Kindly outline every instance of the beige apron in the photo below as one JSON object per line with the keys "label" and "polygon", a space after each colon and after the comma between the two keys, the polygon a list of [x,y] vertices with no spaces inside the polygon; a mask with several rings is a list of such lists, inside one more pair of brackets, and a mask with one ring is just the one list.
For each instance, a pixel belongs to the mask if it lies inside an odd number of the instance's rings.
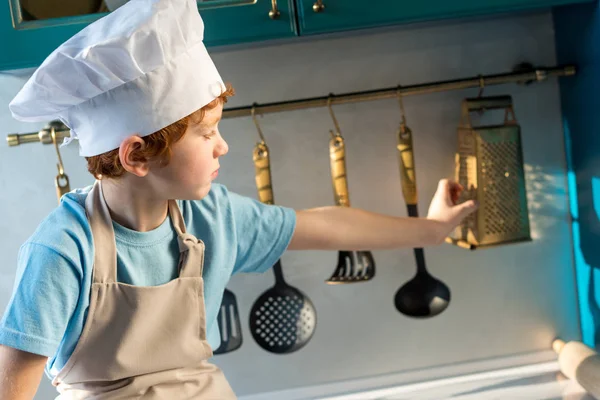
{"label": "beige apron", "polygon": [[98,180],[87,197],[85,205],[93,236],[95,253],[89,310],[81,336],[69,360],[52,382],[60,394],[56,399],[153,399],[169,400],[206,399],[230,400],[236,397],[221,370],[207,361],[214,354],[206,339],[206,320],[202,276],[204,243],[186,232],[184,222],[177,203],[170,200],[169,209],[172,224],[177,232],[180,250],[179,277],[163,285],[144,287],[117,282],[116,247],[112,221],[102,193],[101,185]]}

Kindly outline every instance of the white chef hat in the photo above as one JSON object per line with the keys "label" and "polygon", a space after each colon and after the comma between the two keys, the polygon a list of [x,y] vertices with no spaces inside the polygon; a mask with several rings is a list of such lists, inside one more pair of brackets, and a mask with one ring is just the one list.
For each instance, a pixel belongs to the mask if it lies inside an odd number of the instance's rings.
{"label": "white chef hat", "polygon": [[187,116],[217,98],[226,88],[203,43],[204,25],[198,11],[196,0],[132,0],[113,12],[91,24],[75,35],[49,55],[9,105],[13,118],[29,122],[60,120],[71,129],[71,136],[65,140],[65,144],[78,137],[81,156],[93,156],[118,148],[123,139],[133,134],[144,136],[151,134]]}

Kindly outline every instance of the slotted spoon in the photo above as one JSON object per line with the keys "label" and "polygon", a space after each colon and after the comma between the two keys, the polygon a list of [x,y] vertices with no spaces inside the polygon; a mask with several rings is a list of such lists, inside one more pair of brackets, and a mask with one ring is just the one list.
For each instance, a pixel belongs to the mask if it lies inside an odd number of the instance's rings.
{"label": "slotted spoon", "polygon": [[[317,317],[315,307],[309,298],[299,290],[287,284],[284,279],[280,259],[273,267],[275,278],[275,285],[260,296],[253,305],[250,314],[250,330],[257,344],[267,351],[280,354],[294,352],[305,346],[313,335],[316,327]],[[260,200],[267,204],[274,204],[273,197],[269,156],[269,150],[263,140],[255,146],[253,159],[255,164],[256,176],[256,183]]]}

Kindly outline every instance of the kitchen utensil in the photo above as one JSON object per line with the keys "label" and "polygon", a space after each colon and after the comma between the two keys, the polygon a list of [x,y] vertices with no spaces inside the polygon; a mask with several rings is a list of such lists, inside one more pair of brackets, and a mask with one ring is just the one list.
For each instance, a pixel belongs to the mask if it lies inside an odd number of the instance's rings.
{"label": "kitchen utensil", "polygon": [[56,129],[54,125],[50,124],[51,138],[57,152],[58,162],[57,166],[58,170],[58,174],[55,179],[55,184],[58,202],[60,203],[61,197],[70,191],[69,177],[65,173],[61,155],[60,154],[59,148],[56,137]]}
{"label": "kitchen utensil", "polygon": [[220,309],[217,317],[217,321],[221,337],[221,342],[218,348],[212,352],[216,355],[222,354],[234,351],[241,347],[243,341],[239,313],[236,298],[233,292],[225,288]]}
{"label": "kitchen utensil", "polygon": [[[252,307],[250,314],[250,329],[254,339],[262,348],[270,352],[281,354],[294,352],[305,346],[313,335],[316,327],[317,319],[315,307],[309,298],[299,290],[287,284],[282,271],[281,260],[278,260],[273,267],[275,278],[275,286],[261,294]],[[263,140],[255,146],[253,157],[255,165],[256,183],[260,200],[267,204],[274,204],[270,168],[269,149]]]}
{"label": "kitchen utensil", "polygon": [[[375,275],[375,261],[370,251],[354,251],[340,250],[338,253],[338,260],[336,268],[330,278],[325,281],[329,284],[345,284],[370,281]],[[336,205],[344,207],[350,207],[350,202],[348,192],[348,187],[345,158],[345,143],[340,131],[337,121],[331,108],[331,98],[328,103],[329,109],[336,128],[336,132],[330,131],[331,138],[329,142],[330,167],[335,201]]]}
{"label": "kitchen utensil", "polygon": [[[479,209],[464,220],[445,241],[468,249],[531,240],[520,133],[520,128],[516,120],[510,95],[465,99],[462,104],[462,116],[458,131],[458,150],[456,156],[456,179],[465,189],[459,198],[459,203],[474,198],[479,202]],[[471,112],[495,109],[504,110],[504,123],[500,125],[473,126],[470,117]]]}
{"label": "kitchen utensil", "polygon": [[600,355],[592,349],[581,342],[574,341],[566,342],[558,339],[553,342],[552,347],[558,355],[558,360],[561,371],[568,378],[576,381],[588,392],[595,398],[600,400]]}
{"label": "kitchen utensil", "polygon": [[[410,317],[432,317],[438,315],[448,307],[451,297],[449,288],[445,284],[427,272],[423,248],[413,248],[417,269],[416,275],[396,292],[394,300],[395,306],[398,311]],[[397,134],[400,166],[400,173],[403,197],[406,203],[407,212],[410,217],[418,217],[418,201],[413,148],[412,130],[407,126],[401,99],[399,94],[402,116],[401,124]]]}
{"label": "kitchen utensil", "polygon": [[96,13],[100,10],[102,4],[102,0],[20,0],[20,4],[24,12],[28,14],[32,17],[38,20],[82,15]]}

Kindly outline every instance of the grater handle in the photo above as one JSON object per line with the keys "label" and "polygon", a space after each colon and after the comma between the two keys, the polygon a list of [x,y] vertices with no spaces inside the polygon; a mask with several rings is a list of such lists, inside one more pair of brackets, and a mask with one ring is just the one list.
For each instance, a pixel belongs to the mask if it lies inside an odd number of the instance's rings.
{"label": "grater handle", "polygon": [[269,149],[265,142],[260,142],[255,145],[253,153],[253,159],[255,166],[255,177],[259,200],[266,204],[274,204],[270,166]]}
{"label": "grater handle", "polygon": [[507,95],[501,96],[495,96],[465,99],[464,106],[468,112],[495,109],[501,109],[508,108],[513,106],[512,97]]}

